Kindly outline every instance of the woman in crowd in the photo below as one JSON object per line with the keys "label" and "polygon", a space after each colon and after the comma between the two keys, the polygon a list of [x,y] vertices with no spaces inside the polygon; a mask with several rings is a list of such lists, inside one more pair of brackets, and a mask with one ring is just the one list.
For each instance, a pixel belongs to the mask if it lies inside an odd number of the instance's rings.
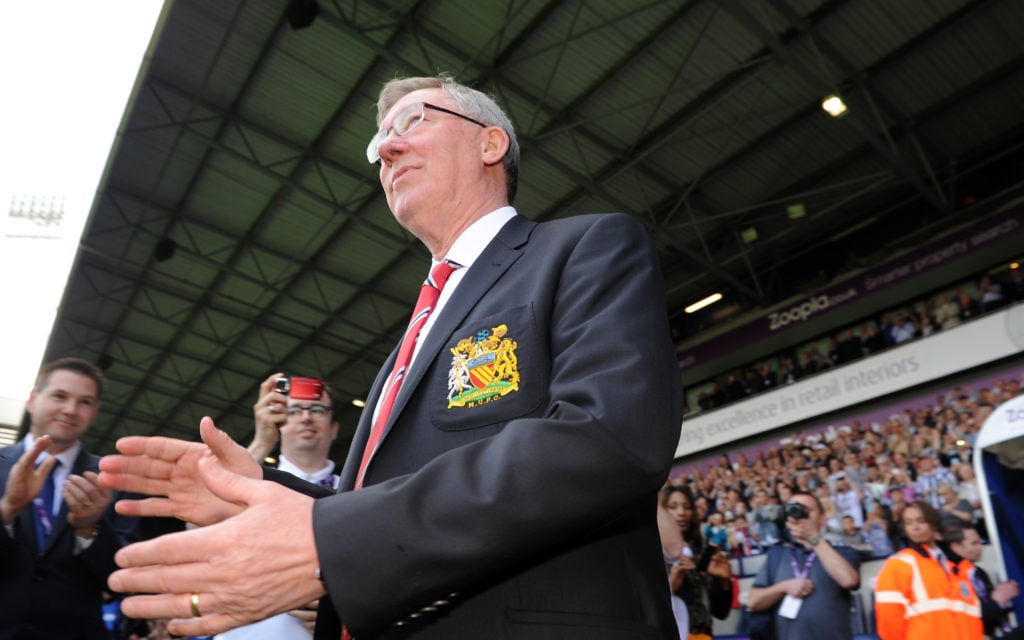
{"label": "woman in crowd", "polygon": [[701,522],[696,511],[693,497],[687,486],[669,485],[662,490],[659,503],[667,511],[678,528],[685,545],[678,559],[669,571],[669,579],[672,591],[684,601],[688,613],[690,634],[712,636],[712,617],[724,620],[728,615],[732,602],[731,568],[727,553],[723,550],[714,551],[705,573],[697,571],[697,563],[704,550],[705,544],[701,531]]}
{"label": "woman in crowd", "polygon": [[911,546],[889,556],[878,575],[875,588],[875,611],[878,635],[884,640],[980,640],[983,636],[980,603],[967,573],[954,571],[954,566],[937,548],[936,539],[941,527],[941,513],[926,502],[920,499],[908,505],[903,512],[903,526]]}

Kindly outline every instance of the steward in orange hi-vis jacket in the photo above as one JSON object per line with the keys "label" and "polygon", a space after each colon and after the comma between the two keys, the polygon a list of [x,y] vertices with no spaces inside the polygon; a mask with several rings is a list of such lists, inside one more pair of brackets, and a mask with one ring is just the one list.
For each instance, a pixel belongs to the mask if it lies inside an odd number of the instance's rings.
{"label": "steward in orange hi-vis jacket", "polygon": [[980,640],[983,636],[980,602],[971,584],[969,576],[943,556],[935,557],[939,549],[922,544],[914,544],[889,557],[878,574],[875,590],[875,609],[878,633],[882,640]]}

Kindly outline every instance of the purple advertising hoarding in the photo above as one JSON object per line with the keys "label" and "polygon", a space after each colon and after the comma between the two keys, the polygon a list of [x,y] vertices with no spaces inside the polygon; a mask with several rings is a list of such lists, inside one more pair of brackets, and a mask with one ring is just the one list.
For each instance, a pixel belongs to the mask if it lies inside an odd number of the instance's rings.
{"label": "purple advertising hoarding", "polygon": [[1024,206],[1019,204],[975,224],[966,226],[956,233],[939,239],[814,295],[810,296],[788,308],[777,309],[730,331],[679,353],[680,369],[685,370],[703,364],[760,341],[800,327],[806,321],[832,314],[869,295],[889,288],[927,272],[943,267],[951,262],[968,254],[983,250],[994,242],[1024,231]]}

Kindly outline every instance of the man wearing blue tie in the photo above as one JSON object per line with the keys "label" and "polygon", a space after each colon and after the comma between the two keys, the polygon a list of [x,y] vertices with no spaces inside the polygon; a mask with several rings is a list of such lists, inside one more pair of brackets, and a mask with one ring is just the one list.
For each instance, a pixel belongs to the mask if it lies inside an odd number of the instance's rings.
{"label": "man wearing blue tie", "polygon": [[0,512],[4,525],[0,531],[0,600],[4,614],[0,619],[0,640],[99,640],[109,637],[101,618],[102,594],[108,574],[115,568],[113,554],[130,540],[135,521],[114,514],[111,492],[97,484],[98,457],[87,452],[79,441],[97,416],[103,383],[102,372],[91,363],[75,358],[65,358],[43,365],[27,403],[31,429],[22,442],[0,450]]}

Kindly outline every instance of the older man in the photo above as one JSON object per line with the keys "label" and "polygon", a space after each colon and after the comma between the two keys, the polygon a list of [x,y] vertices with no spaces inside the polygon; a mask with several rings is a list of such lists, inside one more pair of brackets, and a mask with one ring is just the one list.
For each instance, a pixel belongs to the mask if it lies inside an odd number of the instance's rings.
{"label": "older man", "polygon": [[655,518],[657,492],[667,474],[679,436],[682,388],[669,335],[658,261],[642,228],[628,215],[591,215],[534,223],[512,209],[518,171],[518,146],[510,120],[488,96],[443,77],[398,79],[384,86],[378,104],[379,128],[367,150],[396,221],[422,241],[434,259],[410,328],[371,388],[342,476],[340,494],[315,501],[272,482],[258,482],[259,468],[206,419],[200,428],[214,459],[202,445],[162,439],[127,439],[118,444],[125,457],[104,460],[104,484],[168,497],[163,501],[120,504],[123,512],[170,514],[211,525],[127,548],[118,556],[123,569],[109,581],[115,589],[155,593],[125,601],[130,615],[174,618],[171,631],[186,635],[217,631],[301,605],[323,595],[316,638],[339,638],[334,611],[356,638],[525,638],[566,640],[603,637],[676,638]]}
{"label": "older man", "polygon": [[75,358],[66,358],[43,365],[27,403],[31,428],[23,441],[0,450],[0,512],[4,524],[0,536],[0,640],[99,640],[109,638],[101,618],[102,595],[108,575],[116,568],[113,554],[135,535],[134,520],[115,515],[110,491],[97,483],[98,457],[88,453],[79,441],[98,414],[103,382],[102,372],[89,362]]}

